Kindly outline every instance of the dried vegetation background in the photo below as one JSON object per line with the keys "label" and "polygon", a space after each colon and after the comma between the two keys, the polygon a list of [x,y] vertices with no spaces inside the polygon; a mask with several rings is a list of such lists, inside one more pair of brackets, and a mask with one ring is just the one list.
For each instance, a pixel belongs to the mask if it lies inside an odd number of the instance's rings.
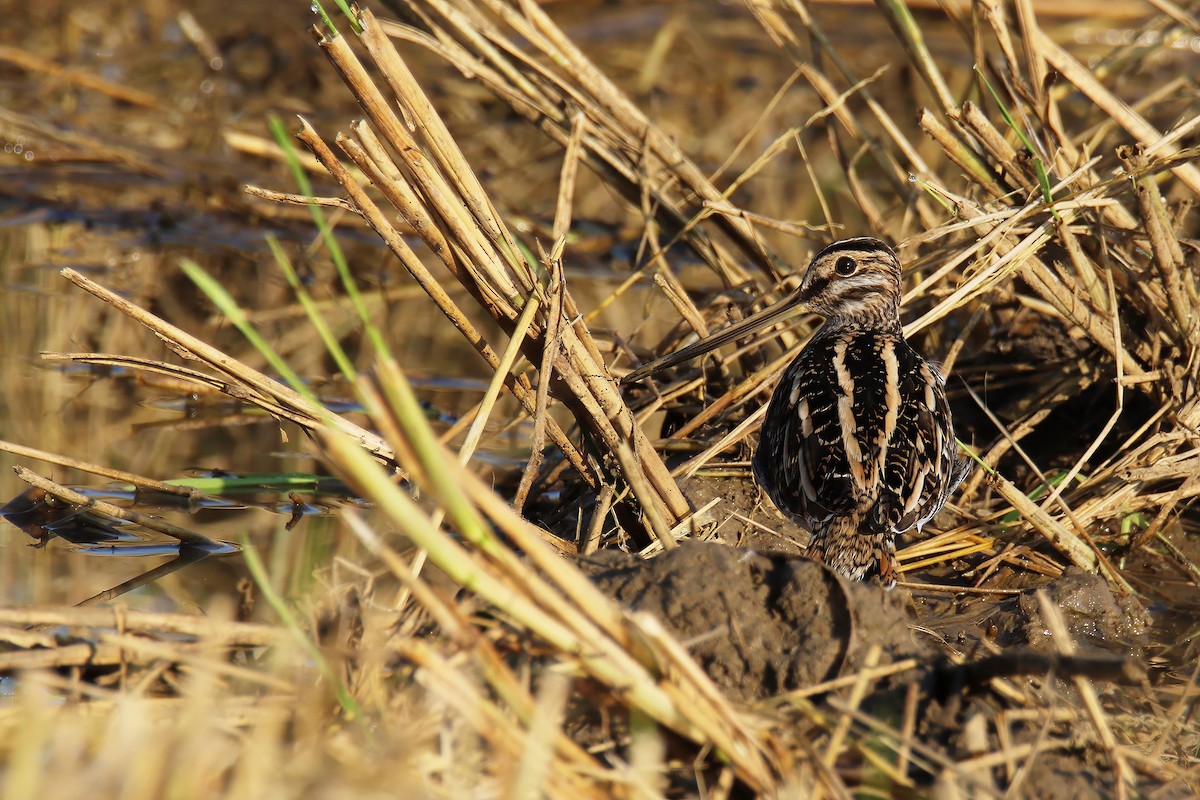
{"label": "dried vegetation background", "polygon": [[[221,346],[188,334],[169,304],[133,302],[76,269],[65,277],[168,343],[176,358],[70,353],[55,358],[148,371],[230,394],[311,435],[315,454],[373,504],[340,517],[340,543],[312,583],[278,592],[252,546],[242,607],[220,595],[199,615],[22,606],[2,611],[12,698],[2,711],[5,797],[47,793],[206,796],[839,796],[938,790],[944,797],[1039,793],[1187,796],[1195,791],[1195,524],[1198,406],[1197,87],[1187,65],[1200,27],[1187,10],[1156,0],[1126,42],[1093,49],[1087,63],[1046,32],[1033,5],[982,2],[914,15],[899,2],[855,9],[869,35],[846,41],[822,26],[826,8],[756,1],[726,12],[727,47],[713,54],[683,11],[668,17],[631,74],[607,74],[545,8],[531,2],[416,0],[316,28],[316,45],[361,107],[363,120],[302,118],[298,135],[318,179],[316,204],[350,242],[374,233],[441,312],[487,369],[489,391],[446,432],[431,428],[394,335],[370,313],[326,339],[365,415],[333,416],[299,386],[287,387],[227,330]],[[678,542],[704,537],[788,552],[786,525],[757,506],[745,465],[768,392],[814,320],[622,393],[612,377],[781,295],[818,241],[867,232],[895,241],[909,270],[905,329],[950,374],[959,434],[981,463],[939,523],[899,554],[912,580],[882,605],[875,587],[846,587],[793,558],[747,555],[734,563]],[[670,615],[631,611],[639,560],[590,562],[591,582],[568,556],[620,549],[659,558],[652,587],[677,579],[670,566],[690,557],[703,566],[679,590],[712,597],[713,630],[753,635],[758,622],[716,602],[741,569],[749,584],[787,587],[771,604],[783,641],[829,609],[804,593],[827,583],[858,637],[833,657],[834,667],[766,692],[694,660],[709,631],[685,635]],[[518,424],[525,448],[517,468],[467,469],[481,436]],[[715,57],[735,62],[744,39],[747,69],[729,96],[697,90]],[[577,293],[580,264],[609,268],[623,251],[630,271],[610,292]],[[251,188],[250,208],[266,216],[311,203],[281,186]],[[682,88],[657,80],[667,61],[693,59],[698,79]],[[245,622],[248,595],[271,610]],[[226,275],[243,306],[258,302]],[[832,623],[824,642],[851,636]],[[868,617],[902,621],[873,630]]]}

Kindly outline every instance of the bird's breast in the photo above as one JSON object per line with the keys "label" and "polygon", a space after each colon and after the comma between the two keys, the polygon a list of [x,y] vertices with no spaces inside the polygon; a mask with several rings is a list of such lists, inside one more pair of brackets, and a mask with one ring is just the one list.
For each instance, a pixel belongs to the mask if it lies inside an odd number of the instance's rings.
{"label": "bird's breast", "polygon": [[816,520],[868,509],[880,494],[891,450],[912,399],[905,396],[905,381],[924,363],[896,331],[858,330],[850,328],[814,337],[786,371],[770,402],[755,459],[756,473],[777,506],[810,524]]}

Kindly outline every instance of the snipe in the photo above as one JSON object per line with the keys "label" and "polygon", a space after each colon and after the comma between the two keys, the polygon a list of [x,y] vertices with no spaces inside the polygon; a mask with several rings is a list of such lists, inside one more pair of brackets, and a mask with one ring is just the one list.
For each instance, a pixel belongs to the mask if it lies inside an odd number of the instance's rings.
{"label": "snipe", "polygon": [[896,582],[895,535],[930,522],[969,470],[970,461],[958,458],[942,374],[907,343],[900,326],[901,265],[894,251],[878,239],[863,237],[834,242],[815,255],[799,288],[777,304],[725,330],[635,370],[621,380],[628,383],[687,360],[797,313],[817,313],[826,319],[784,373],[770,401],[753,461],[754,476],[777,507],[812,532],[808,553],[848,578],[861,580],[876,574],[887,589]]}

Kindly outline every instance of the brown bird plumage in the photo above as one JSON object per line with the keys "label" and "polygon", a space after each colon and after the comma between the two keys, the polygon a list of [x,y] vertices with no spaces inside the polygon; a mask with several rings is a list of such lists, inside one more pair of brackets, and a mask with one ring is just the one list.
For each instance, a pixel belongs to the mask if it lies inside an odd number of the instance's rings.
{"label": "brown bird plumage", "polygon": [[906,343],[899,320],[901,265],[893,250],[877,239],[862,237],[832,243],[814,257],[800,287],[784,300],[737,325],[629,374],[625,383],[696,356],[794,313],[811,312],[825,316],[825,321],[783,375],[771,399],[753,462],[754,476],[777,507],[813,533],[808,553],[847,577],[858,580],[877,574],[888,589],[896,583],[895,535],[931,521],[969,469],[970,461],[957,459],[951,417],[941,374]]}

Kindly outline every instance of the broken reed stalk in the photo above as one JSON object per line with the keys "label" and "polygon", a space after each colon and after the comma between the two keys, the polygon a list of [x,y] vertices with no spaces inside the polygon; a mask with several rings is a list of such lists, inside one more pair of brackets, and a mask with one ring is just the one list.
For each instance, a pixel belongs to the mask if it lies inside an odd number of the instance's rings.
{"label": "broken reed stalk", "polygon": [[[6,441],[0,439],[0,451],[92,474],[114,481],[131,484],[137,492],[154,492],[169,496],[177,496],[183,504],[191,505],[205,499],[205,495],[193,488],[174,485],[110,467],[85,462],[66,456]],[[68,354],[64,357],[71,360],[87,356],[82,354]],[[42,358],[57,358],[60,356],[43,353]]]}
{"label": "broken reed stalk", "polygon": [[269,645],[279,640],[285,633],[274,626],[256,623],[230,621],[189,614],[139,611],[122,607],[100,608],[77,608],[25,606],[18,608],[0,608],[0,626],[61,628],[113,628],[130,633],[179,635],[199,638],[229,646],[261,647]]}
{"label": "broken reed stalk", "polygon": [[[544,295],[540,277],[533,271],[482,191],[469,166],[402,60],[369,11],[363,11],[361,42],[415,131],[404,125],[342,37],[318,37],[322,48],[361,104],[385,146],[343,138],[344,149],[353,150],[365,172],[385,185],[384,196],[404,199],[397,206],[444,264],[505,328],[511,331],[524,297],[533,292]],[[688,514],[688,506],[659,457],[621,399],[586,325],[578,319],[561,324],[562,338],[553,368],[566,390],[558,392],[581,424],[591,430],[613,455],[642,506],[650,531],[662,542],[669,543],[669,526]],[[360,212],[391,244],[401,239],[384,216],[371,208],[362,191],[345,170],[338,170],[310,129],[302,137],[355,200]],[[547,323],[544,301],[523,348],[531,363],[539,364]],[[566,291],[563,305],[569,314],[576,307]],[[401,259],[410,270],[414,257]],[[536,413],[527,401],[527,411]]]}

